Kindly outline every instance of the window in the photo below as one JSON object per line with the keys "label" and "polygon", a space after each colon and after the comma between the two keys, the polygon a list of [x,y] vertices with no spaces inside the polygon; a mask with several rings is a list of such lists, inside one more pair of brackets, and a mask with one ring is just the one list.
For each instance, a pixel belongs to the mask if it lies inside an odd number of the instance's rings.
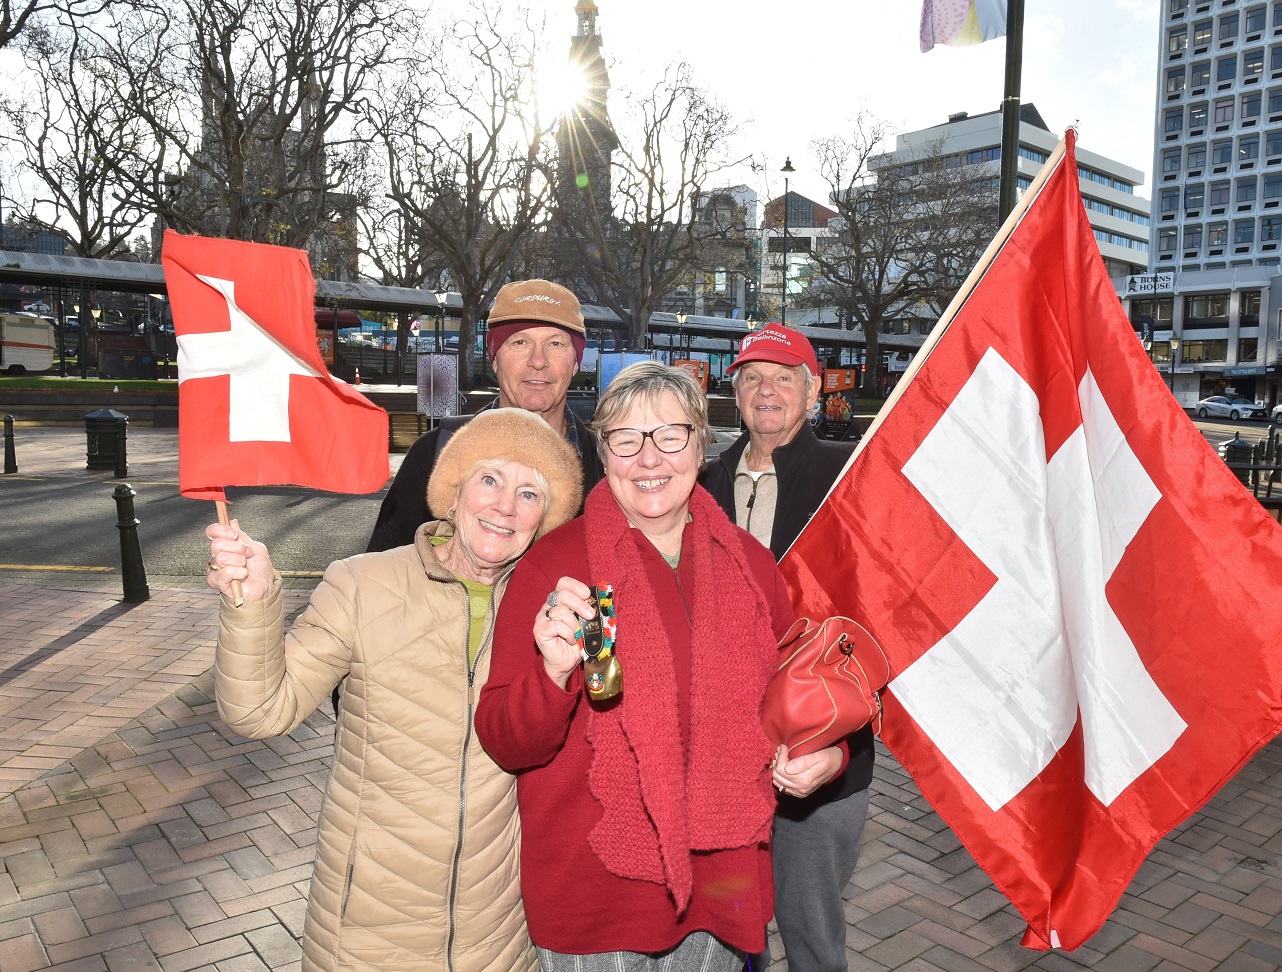
{"label": "window", "polygon": [[1260,235],[1261,241],[1265,242],[1282,240],[1282,216],[1271,216],[1262,218],[1260,222]]}
{"label": "window", "polygon": [[1222,321],[1227,323],[1229,296],[1227,292],[1216,293],[1185,297],[1185,320],[1195,320],[1199,322]]}
{"label": "window", "polygon": [[1238,156],[1238,160],[1239,164],[1254,162],[1259,156],[1259,135],[1251,135],[1249,136],[1243,136],[1239,139]]}
{"label": "window", "polygon": [[1254,203],[1257,193],[1257,180],[1254,178],[1245,179],[1239,180],[1237,184],[1236,201],[1239,206]]}
{"label": "window", "polygon": [[1208,20],[1194,24],[1193,29],[1193,46],[1198,47],[1209,45],[1212,39],[1212,21]]}
{"label": "window", "polygon": [[1225,181],[1210,184],[1209,203],[1211,207],[1220,207],[1227,206],[1229,199],[1229,183]]}
{"label": "window", "polygon": [[1168,149],[1163,152],[1162,161],[1162,171],[1165,173],[1177,173],[1180,169],[1181,151],[1178,149]]}
{"label": "window", "polygon": [[1227,83],[1232,81],[1236,78],[1237,57],[1226,57],[1219,59],[1216,63],[1216,80],[1220,83]]}
{"label": "window", "polygon": [[1198,249],[1202,246],[1203,238],[1203,229],[1201,225],[1190,225],[1184,227],[1184,250],[1194,250]]}
{"label": "window", "polygon": [[1226,360],[1227,350],[1227,339],[1217,340],[1185,340],[1180,347],[1180,358],[1186,362],[1221,361]]}
{"label": "window", "polygon": [[1167,133],[1179,132],[1182,128],[1183,111],[1180,109],[1172,109],[1167,111],[1165,115],[1164,130]]}
{"label": "window", "polygon": [[1166,90],[1168,94],[1178,94],[1184,90],[1186,73],[1184,67],[1169,71],[1166,80]]}
{"label": "window", "polygon": [[1227,165],[1232,161],[1232,144],[1231,140],[1225,140],[1214,143],[1212,147],[1212,164],[1216,166]]}
{"label": "window", "polygon": [[1235,245],[1242,245],[1254,243],[1254,220],[1247,219],[1234,221],[1234,241]]}
{"label": "window", "polygon": [[967,164],[976,164],[995,160],[1000,158],[1000,147],[990,147],[984,149],[974,150],[967,153],[966,160]]}
{"label": "window", "polygon": [[1266,7],[1260,6],[1246,11],[1245,18],[1245,32],[1248,34],[1257,33],[1264,30],[1266,17]]}
{"label": "window", "polygon": [[1160,211],[1163,213],[1173,213],[1178,211],[1179,207],[1179,189],[1170,189],[1161,191],[1160,200]]}
{"label": "window", "polygon": [[1189,184],[1185,190],[1185,209],[1191,211],[1200,210],[1204,203],[1204,186],[1201,184]]}
{"label": "window", "polygon": [[1208,116],[1208,105],[1204,102],[1199,104],[1190,106],[1189,111],[1189,128],[1192,130],[1205,128]]}
{"label": "window", "polygon": [[1271,174],[1265,176],[1263,182],[1263,191],[1262,195],[1265,200],[1276,199],[1282,199],[1282,174]]}
{"label": "window", "polygon": [[1215,103],[1214,116],[1214,121],[1217,126],[1226,125],[1232,122],[1234,115],[1234,102],[1230,99],[1223,99]]}
{"label": "window", "polygon": [[1258,118],[1261,112],[1262,95],[1260,91],[1256,90],[1242,95],[1241,102],[1241,116],[1243,120]]}
{"label": "window", "polygon": [[1227,222],[1212,223],[1207,225],[1207,241],[1208,247],[1212,248],[1223,247],[1227,245],[1228,239],[1228,226]]}
{"label": "window", "polygon": [[1243,62],[1242,75],[1244,79],[1261,76],[1264,69],[1264,51],[1261,49],[1243,53]]}
{"label": "window", "polygon": [[1188,147],[1188,168],[1191,170],[1197,170],[1205,166],[1206,154],[1205,145],[1197,145]]}
{"label": "window", "polygon": [[1277,130],[1266,133],[1265,150],[1265,154],[1270,157],[1282,155],[1282,130]]}
{"label": "window", "polygon": [[1238,361],[1240,362],[1257,360],[1258,354],[1258,338],[1239,338],[1238,347]]}
{"label": "window", "polygon": [[1170,31],[1168,35],[1168,56],[1182,56],[1182,54],[1187,48],[1188,34],[1186,27],[1180,27]]}
{"label": "window", "polygon": [[1219,23],[1218,37],[1220,41],[1232,40],[1238,36],[1239,22],[1239,16],[1236,12],[1222,16]]}
{"label": "window", "polygon": [[1270,113],[1282,112],[1282,88],[1269,91],[1268,109]]}
{"label": "window", "polygon": [[1160,230],[1158,236],[1158,248],[1160,253],[1172,253],[1176,250],[1177,236],[1177,232],[1175,228],[1166,228]]}
{"label": "window", "polygon": [[[1194,88],[1203,88],[1210,83],[1211,66],[1209,61],[1193,65],[1190,69],[1190,85]],[[1282,46],[1278,48],[1282,51]]]}
{"label": "window", "polygon": [[1189,5],[1189,0],[1170,0],[1169,7],[1170,13],[1174,14],[1186,11]]}

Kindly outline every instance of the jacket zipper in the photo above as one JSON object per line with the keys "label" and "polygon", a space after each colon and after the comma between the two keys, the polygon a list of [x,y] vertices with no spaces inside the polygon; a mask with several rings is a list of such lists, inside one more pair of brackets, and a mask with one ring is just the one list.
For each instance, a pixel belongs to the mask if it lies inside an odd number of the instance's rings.
{"label": "jacket zipper", "polygon": [[[465,731],[461,759],[458,819],[455,851],[452,865],[448,906],[448,930],[446,956],[448,972],[455,972],[453,950],[457,932],[456,904],[465,822],[465,800],[469,751],[473,717],[473,691],[475,672],[475,662],[467,664],[467,677],[468,693]],[[460,584],[463,588],[467,607],[468,633],[470,639],[471,611],[471,596],[465,585]],[[464,657],[466,661],[469,644],[464,642]]]}
{"label": "jacket zipper", "polygon": [[751,492],[746,502],[747,518],[743,528],[751,534],[751,525],[754,505],[760,477],[750,477],[751,481]]}

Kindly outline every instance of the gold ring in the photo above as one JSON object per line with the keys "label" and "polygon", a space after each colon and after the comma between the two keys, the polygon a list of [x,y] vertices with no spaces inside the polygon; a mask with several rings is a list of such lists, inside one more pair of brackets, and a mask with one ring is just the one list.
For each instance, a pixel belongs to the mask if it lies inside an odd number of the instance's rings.
{"label": "gold ring", "polygon": [[209,572],[215,572],[220,570],[220,565],[214,563],[212,558],[209,563]]}

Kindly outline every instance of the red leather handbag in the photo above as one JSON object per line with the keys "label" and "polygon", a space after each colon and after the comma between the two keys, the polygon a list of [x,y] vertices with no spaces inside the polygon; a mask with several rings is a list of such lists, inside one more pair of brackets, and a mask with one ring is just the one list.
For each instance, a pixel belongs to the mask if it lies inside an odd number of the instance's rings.
{"label": "red leather handbag", "polygon": [[889,682],[889,664],[880,646],[862,626],[847,617],[831,617],[816,623],[807,617],[796,620],[780,643],[780,665],[768,686],[763,707],[763,728],[771,743],[787,745],[790,758],[810,754],[833,745],[852,732],[872,722],[874,731],[880,732],[881,708],[878,692]]}

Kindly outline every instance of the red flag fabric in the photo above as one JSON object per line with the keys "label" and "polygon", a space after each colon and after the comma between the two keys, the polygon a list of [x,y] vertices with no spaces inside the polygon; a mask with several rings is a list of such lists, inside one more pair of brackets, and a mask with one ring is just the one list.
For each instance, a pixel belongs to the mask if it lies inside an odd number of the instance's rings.
{"label": "red flag fabric", "polygon": [[380,489],[389,478],[386,411],[328,372],[317,348],[314,319],[314,282],[305,251],[246,242],[188,236],[165,231],[162,259],[178,345],[179,397],[179,482],[182,495],[209,500],[224,500],[223,487],[233,485],[296,484],[335,492],[366,493]]}
{"label": "red flag fabric", "polygon": [[1026,946],[1078,948],[1101,926],[1154,844],[1227,782],[1282,724],[1282,588],[1282,530],[1241,485],[1178,406],[1140,345],[1109,282],[1082,205],[1071,131],[1061,161],[951,320],[945,317],[834,490],[780,563],[797,605],[806,616],[847,615],[866,625],[892,658],[892,680],[885,694],[884,740],[981,865],[1029,922]]}

